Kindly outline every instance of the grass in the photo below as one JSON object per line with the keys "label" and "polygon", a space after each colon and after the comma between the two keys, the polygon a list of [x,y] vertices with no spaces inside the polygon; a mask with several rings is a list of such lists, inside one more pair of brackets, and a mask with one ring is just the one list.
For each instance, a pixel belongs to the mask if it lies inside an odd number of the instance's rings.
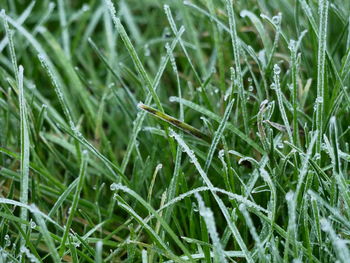
{"label": "grass", "polygon": [[89,1],[46,0],[34,2],[4,0],[1,5],[0,50],[0,262],[300,262],[347,262],[350,255],[349,105],[350,39],[350,2],[338,0],[268,0],[226,1],[212,0],[171,1],[167,0]]}

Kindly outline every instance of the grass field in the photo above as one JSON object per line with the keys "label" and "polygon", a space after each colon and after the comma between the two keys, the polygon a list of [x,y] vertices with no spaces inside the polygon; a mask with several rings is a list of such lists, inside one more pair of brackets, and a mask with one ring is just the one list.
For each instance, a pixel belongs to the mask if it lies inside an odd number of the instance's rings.
{"label": "grass field", "polygon": [[350,262],[350,256],[350,115],[350,78],[350,0],[171,0],[74,0],[40,1],[0,0],[1,17],[0,22],[0,262],[214,262]]}

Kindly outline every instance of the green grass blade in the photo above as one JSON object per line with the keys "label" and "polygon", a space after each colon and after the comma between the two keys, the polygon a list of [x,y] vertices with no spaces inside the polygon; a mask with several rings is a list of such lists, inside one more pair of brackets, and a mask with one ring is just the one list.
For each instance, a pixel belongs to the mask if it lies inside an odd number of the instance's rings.
{"label": "green grass blade", "polygon": [[229,19],[230,33],[232,44],[234,57],[235,67],[236,74],[237,78],[239,94],[240,94],[242,114],[244,125],[245,134],[247,135],[249,134],[248,121],[247,106],[246,97],[244,89],[243,82],[240,58],[240,51],[241,53],[240,46],[240,42],[237,35],[236,22],[233,9],[232,3],[230,0],[226,0],[226,7],[228,14]]}
{"label": "green grass blade", "polygon": [[74,196],[72,206],[70,207],[69,214],[65,227],[65,231],[64,231],[60,246],[59,253],[60,257],[62,257],[66,246],[66,243],[75,214],[78,207],[78,202],[80,198],[80,194],[84,185],[85,175],[86,177],[87,159],[87,151],[83,152],[82,159],[82,161],[79,173],[78,182]]}
{"label": "green grass blade", "polygon": [[316,143],[316,150],[317,154],[320,154],[323,131],[323,116],[324,110],[325,88],[325,65],[327,41],[327,35],[328,13],[328,6],[329,4],[327,0],[319,0],[319,10],[320,16],[318,42],[318,55],[317,78],[317,88],[316,109],[316,130],[318,130],[318,139]]}
{"label": "green grass blade", "polygon": [[217,262],[227,262],[226,257],[225,259],[224,253],[217,231],[216,227],[213,213],[211,209],[205,206],[204,202],[200,194],[196,193],[195,196],[197,200],[199,208],[200,215],[204,218],[208,231],[212,240],[213,245],[214,249],[214,260],[216,259]]}
{"label": "green grass blade", "polygon": [[255,27],[263,43],[263,47],[269,52],[273,51],[272,50],[272,45],[271,40],[268,35],[268,34],[263,26],[262,22],[260,20],[254,13],[249,11],[250,10],[244,10],[240,12],[240,16],[244,18],[247,17],[251,20]]}
{"label": "green grass blade", "polygon": [[67,23],[67,20],[65,8],[66,1],[64,0],[58,0],[58,7],[60,23],[62,34],[62,40],[64,48],[65,53],[68,58],[70,58],[70,41]]}
{"label": "green grass blade", "polygon": [[96,244],[96,248],[95,263],[103,263],[102,254],[103,245],[102,241],[98,241]]}
{"label": "green grass blade", "polygon": [[161,104],[160,100],[150,79],[147,73],[138,56],[136,51],[129,38],[120,20],[116,15],[116,11],[113,4],[110,0],[105,0],[108,8],[112,17],[112,18],[117,30],[121,37],[135,65],[145,84],[153,98],[159,109],[163,112],[163,108]]}
{"label": "green grass blade", "polygon": [[[29,192],[29,160],[30,154],[29,127],[27,121],[27,113],[26,102],[24,94],[23,81],[23,71],[24,71],[22,66],[19,66],[18,79],[19,99],[21,122],[20,136],[21,140],[21,159],[20,157],[21,165],[21,186],[20,201],[24,204],[28,204]],[[27,209],[23,208],[21,210],[21,216],[20,216],[22,220],[27,220],[28,216]],[[22,224],[22,229],[25,233],[26,227]],[[22,245],[24,241],[23,239]]]}
{"label": "green grass blade", "polygon": [[199,130],[197,128],[193,127],[188,124],[168,115],[142,103],[139,103],[137,107],[168,123],[182,130],[183,131],[193,135],[207,142],[210,142],[211,140],[209,136],[203,133]]}
{"label": "green grass blade", "polygon": [[217,146],[219,143],[224,131],[228,121],[233,107],[234,101],[235,100],[231,100],[227,106],[223,117],[217,130],[216,130],[211,144],[209,150],[205,164],[204,169],[205,172],[207,172],[209,168],[213,157],[216,150]]}
{"label": "green grass blade", "polygon": [[54,242],[48,229],[44,219],[40,213],[38,213],[38,209],[36,206],[32,205],[32,211],[35,217],[37,222],[40,227],[40,231],[43,236],[50,253],[51,258],[52,256],[53,262],[57,263],[61,262],[57,249],[55,246]]}
{"label": "green grass blade", "polygon": [[10,53],[11,59],[12,64],[15,77],[17,83],[19,80],[19,75],[15,50],[13,40],[12,33],[9,27],[8,23],[8,19],[7,17],[4,9],[1,10],[1,15],[3,20],[6,34],[9,44]]}

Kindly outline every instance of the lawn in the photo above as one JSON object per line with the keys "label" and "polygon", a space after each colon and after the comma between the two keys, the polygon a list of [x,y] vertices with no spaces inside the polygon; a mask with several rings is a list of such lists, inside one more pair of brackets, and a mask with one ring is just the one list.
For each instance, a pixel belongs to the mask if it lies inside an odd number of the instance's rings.
{"label": "lawn", "polygon": [[0,0],[0,263],[16,262],[143,262],[350,262],[350,91],[350,1],[340,0],[95,0],[62,0],[52,1]]}

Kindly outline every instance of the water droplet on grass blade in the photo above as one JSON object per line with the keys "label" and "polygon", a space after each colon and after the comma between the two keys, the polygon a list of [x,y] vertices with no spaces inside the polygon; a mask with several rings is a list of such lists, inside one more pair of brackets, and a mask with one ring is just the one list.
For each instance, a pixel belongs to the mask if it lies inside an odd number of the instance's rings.
{"label": "water droplet on grass blade", "polygon": [[280,13],[277,15],[272,17],[272,22],[277,26],[280,24],[281,20],[281,14]]}
{"label": "water droplet on grass blade", "polygon": [[293,52],[296,51],[296,41],[292,39],[293,40],[290,40],[288,47],[290,50],[291,51]]}
{"label": "water droplet on grass blade", "polygon": [[163,37],[165,38],[169,38],[171,36],[171,32],[169,28],[170,27],[165,27],[163,33]]}
{"label": "water droplet on grass blade", "polygon": [[11,241],[9,236],[7,233],[4,237],[5,242],[4,246],[7,247],[9,247],[11,245]]}
{"label": "water droplet on grass blade", "polygon": [[294,197],[294,192],[290,191],[286,194],[285,199],[288,201],[292,201]]}
{"label": "water droplet on grass blade", "polygon": [[149,45],[147,44],[145,45],[144,46],[144,56],[148,57],[149,56],[151,55],[151,50],[150,52]]}
{"label": "water droplet on grass blade", "polygon": [[36,224],[31,218],[30,223],[30,228],[34,229],[36,226]]}
{"label": "water droplet on grass blade", "polygon": [[279,64],[275,64],[273,69],[274,73],[274,74],[279,75],[281,72],[281,68],[277,65]]}
{"label": "water droplet on grass blade", "polygon": [[115,190],[119,189],[119,185],[115,183],[114,183],[110,185],[110,190],[113,191],[117,191]]}
{"label": "water droplet on grass blade", "polygon": [[317,97],[316,99],[316,103],[320,103],[319,104],[323,103],[323,98],[321,97]]}
{"label": "water droplet on grass blade", "polygon": [[316,153],[314,156],[315,161],[316,160],[320,160],[321,157],[319,153]]}
{"label": "water droplet on grass blade", "polygon": [[82,8],[82,11],[85,12],[89,10],[90,10],[90,6],[88,4],[84,4]]}

